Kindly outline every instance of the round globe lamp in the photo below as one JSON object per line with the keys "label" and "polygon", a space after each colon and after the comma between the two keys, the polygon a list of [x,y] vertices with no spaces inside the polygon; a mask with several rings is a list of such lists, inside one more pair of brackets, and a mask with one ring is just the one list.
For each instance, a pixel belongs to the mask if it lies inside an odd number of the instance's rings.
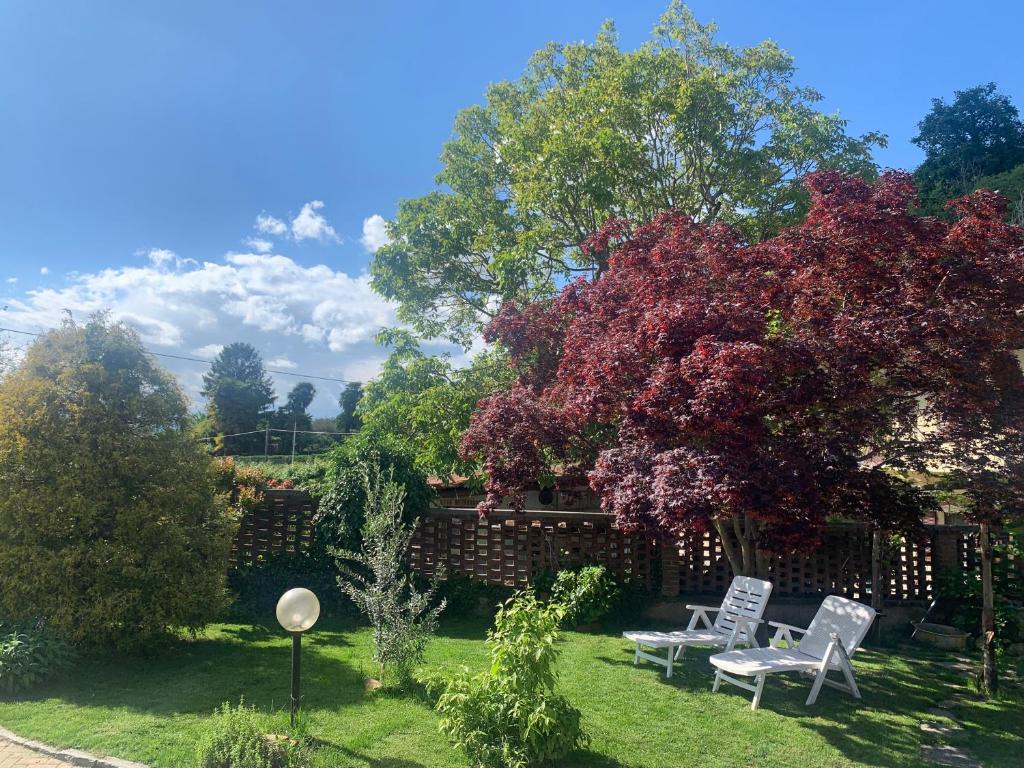
{"label": "round globe lamp", "polygon": [[283,593],[276,606],[276,617],[283,629],[292,635],[292,661],[290,702],[291,706],[290,718],[292,727],[295,727],[300,698],[301,636],[313,627],[320,615],[320,607],[319,600],[313,592],[304,588],[295,588]]}

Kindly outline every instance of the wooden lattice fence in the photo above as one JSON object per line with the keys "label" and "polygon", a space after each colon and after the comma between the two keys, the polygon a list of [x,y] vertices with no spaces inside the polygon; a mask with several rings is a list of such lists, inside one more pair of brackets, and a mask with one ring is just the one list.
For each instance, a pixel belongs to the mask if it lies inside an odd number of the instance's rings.
{"label": "wooden lattice fence", "polygon": [[[413,537],[409,562],[418,572],[431,577],[442,567],[447,575],[462,575],[495,584],[518,586],[529,583],[538,572],[595,563],[603,564],[617,576],[667,596],[704,593],[722,594],[733,577],[716,534],[692,534],[673,544],[650,533],[621,531],[610,516],[599,512],[527,511],[522,513],[494,512],[484,521],[471,509],[434,508],[425,516]],[[786,557],[773,563],[770,575],[777,595],[810,596],[836,594],[862,600],[871,599],[871,533],[865,525],[835,522],[826,529],[821,546],[808,557]],[[977,529],[972,526],[929,526],[922,541],[905,541],[887,554],[883,569],[887,602],[920,601],[932,598],[939,571],[967,571],[977,568]],[[316,502],[302,491],[266,490],[263,502],[243,517],[231,552],[232,565],[251,565],[270,553],[303,551],[312,541]],[[1024,562],[1012,566],[1024,579]]]}
{"label": "wooden lattice fence", "polygon": [[653,537],[641,533],[627,534],[618,529],[610,517],[601,513],[528,511],[521,513],[497,512],[482,521],[474,510],[433,509],[416,531],[411,547],[410,560],[414,568],[424,575],[433,576],[441,567],[446,575],[465,575],[481,581],[509,586],[524,586],[540,571],[590,564],[602,564],[621,579],[652,588],[657,546]]}
{"label": "wooden lattice fence", "polygon": [[230,561],[233,566],[253,565],[262,557],[278,553],[297,553],[311,545],[313,534],[313,519],[316,509],[316,502],[303,491],[268,489],[263,492],[263,501],[252,510],[243,515],[231,549]]}

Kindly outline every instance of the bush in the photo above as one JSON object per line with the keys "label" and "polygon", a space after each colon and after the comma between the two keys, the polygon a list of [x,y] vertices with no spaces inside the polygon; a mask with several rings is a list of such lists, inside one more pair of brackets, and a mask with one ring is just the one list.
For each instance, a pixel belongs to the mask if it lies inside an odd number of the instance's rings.
{"label": "bush", "polygon": [[0,621],[0,691],[8,694],[21,692],[69,668],[74,658],[74,653],[67,644],[39,623],[21,627]]}
{"label": "bush", "polygon": [[275,609],[277,601],[284,592],[295,587],[304,587],[313,591],[320,601],[324,616],[341,614],[346,611],[353,612],[353,605],[337,588],[337,572],[334,561],[330,558],[309,553],[294,554],[283,552],[260,557],[257,564],[232,568],[228,574],[228,584],[234,600],[227,614],[230,619],[277,628]]}
{"label": "bush", "polygon": [[[980,569],[947,571],[938,574],[936,580],[936,604],[929,612],[928,621],[952,625],[976,636],[981,636],[982,587]],[[994,614],[997,645],[1002,648],[1024,641],[1024,586],[1016,575],[1014,562],[1008,558],[1005,544],[992,547],[996,556],[993,566],[993,576],[998,586],[995,591]]]}
{"label": "bush", "polygon": [[464,575],[447,576],[438,586],[436,596],[446,602],[446,613],[450,616],[482,616],[492,619],[499,607],[514,593],[511,588],[501,585],[480,581]]}
{"label": "bush", "polygon": [[619,598],[619,589],[614,579],[601,564],[583,567],[580,571],[564,570],[559,572],[551,589],[551,600],[565,606],[567,623],[574,625],[587,625],[596,623],[605,617],[616,608]]}
{"label": "bush", "polygon": [[518,593],[498,610],[494,627],[488,634],[491,662],[490,671],[471,677],[466,672],[448,681],[432,681],[429,688],[441,691],[436,707],[442,718],[441,729],[466,755],[472,768],[528,768],[554,763],[574,750],[585,746],[588,740],[581,727],[581,714],[563,697],[555,693],[557,651],[555,643],[566,610],[560,603],[541,603],[530,590]]}
{"label": "bush", "polygon": [[314,548],[319,551],[341,550],[358,551],[361,543],[361,533],[365,518],[366,499],[364,480],[365,468],[370,466],[390,472],[395,482],[405,488],[404,521],[410,522],[427,512],[433,493],[424,475],[415,469],[411,457],[387,444],[358,436],[337,447],[316,464],[317,473],[295,481],[318,499],[318,510],[314,521],[316,534]]}
{"label": "bush", "polygon": [[422,661],[426,643],[435,630],[438,616],[445,608],[444,601],[434,604],[435,582],[425,591],[418,590],[406,567],[406,558],[414,527],[403,522],[404,488],[394,481],[391,471],[385,477],[375,463],[363,469],[364,494],[366,499],[365,520],[362,532],[362,551],[358,553],[339,550],[335,552],[342,575],[338,583],[369,621],[373,627],[374,659],[380,666],[380,680],[384,679],[385,670],[391,670],[400,686],[409,682],[413,665]]}
{"label": "bush", "polygon": [[96,316],[82,327],[69,322],[36,340],[19,366],[0,383],[0,600],[0,613],[17,620],[40,615],[67,640],[124,647],[141,645],[175,627],[198,628],[217,617],[225,605],[228,556],[235,525],[223,499],[217,494],[210,459],[189,433],[189,419],[185,397],[173,378],[153,361],[131,329]]}
{"label": "bush", "polygon": [[242,700],[236,709],[227,702],[214,714],[198,744],[196,764],[198,768],[299,768],[306,763],[302,750],[286,741],[267,739],[260,726],[258,714],[254,708],[247,708]]}

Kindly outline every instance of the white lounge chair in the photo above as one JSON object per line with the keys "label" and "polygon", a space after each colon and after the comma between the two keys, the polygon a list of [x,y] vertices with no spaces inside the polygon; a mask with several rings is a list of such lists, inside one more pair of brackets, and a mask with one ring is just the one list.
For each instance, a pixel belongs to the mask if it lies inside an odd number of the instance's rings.
{"label": "white lounge chair", "polygon": [[[767,622],[777,630],[768,647],[738,650],[712,655],[709,660],[716,669],[713,691],[717,692],[723,680],[753,692],[752,710],[758,710],[766,675],[779,672],[800,672],[812,675],[815,679],[805,705],[813,705],[823,684],[850,693],[854,698],[861,699],[854,677],[850,656],[857,651],[873,622],[876,612],[873,608],[855,601],[830,595],[824,600],[807,630],[779,622]],[[831,670],[841,671],[847,681],[845,685],[825,678]],[[756,678],[754,684],[738,680],[733,675]],[[803,635],[799,642],[794,641],[793,632]],[[787,647],[780,647],[784,639]]]}
{"label": "white lounge chair", "polygon": [[[638,665],[641,658],[666,667],[666,678],[671,678],[673,671],[673,662],[681,658],[689,645],[708,646],[732,650],[738,643],[757,647],[755,632],[759,624],[772,589],[772,583],[749,577],[737,576],[733,580],[720,607],[686,605],[686,609],[694,611],[686,630],[673,632],[639,631],[624,632],[622,636],[636,643],[634,665]],[[661,656],[643,651],[644,647],[654,649],[667,649],[667,656]],[[717,616],[712,624],[708,614],[716,612]],[[699,620],[704,627],[697,627]]]}

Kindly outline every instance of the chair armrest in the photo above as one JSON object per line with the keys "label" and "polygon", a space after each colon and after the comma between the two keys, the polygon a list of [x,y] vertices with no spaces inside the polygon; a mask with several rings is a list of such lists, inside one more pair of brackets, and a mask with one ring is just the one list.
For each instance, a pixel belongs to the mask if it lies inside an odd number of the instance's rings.
{"label": "chair armrest", "polygon": [[797,632],[801,634],[806,634],[807,629],[784,623],[781,622],[769,621],[768,624],[779,629],[785,629],[791,632]]}
{"label": "chair armrest", "polygon": [[692,604],[688,604],[684,607],[688,610],[700,610],[708,612],[720,612],[722,607],[718,606],[713,607],[711,606],[705,606]]}

